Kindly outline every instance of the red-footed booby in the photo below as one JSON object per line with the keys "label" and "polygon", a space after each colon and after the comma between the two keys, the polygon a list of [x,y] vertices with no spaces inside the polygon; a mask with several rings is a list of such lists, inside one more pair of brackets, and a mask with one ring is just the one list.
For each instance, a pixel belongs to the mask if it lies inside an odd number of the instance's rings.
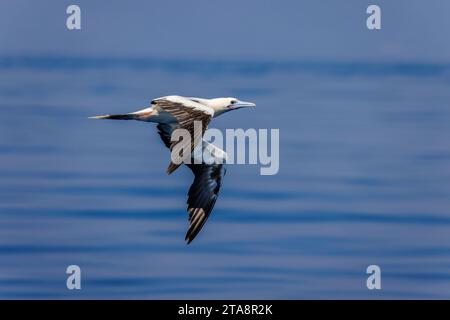
{"label": "red-footed booby", "polygon": [[[187,209],[189,216],[189,227],[185,239],[189,245],[204,225],[212,211],[218,196],[226,170],[226,155],[224,151],[203,139],[203,135],[212,119],[226,112],[246,107],[255,107],[254,103],[242,101],[235,98],[223,98],[207,99],[172,95],[151,100],[151,106],[142,110],[126,114],[107,115],[91,117],[95,119],[134,120],[157,123],[158,132],[165,146],[172,150],[177,144],[182,142],[170,140],[174,130],[180,128],[188,130],[192,137],[191,152],[201,140],[202,155],[205,150],[215,161],[211,164],[207,163],[202,159],[185,164],[190,168],[194,175],[194,180],[188,192]],[[167,170],[168,175],[176,170],[180,165],[171,162]],[[194,124],[197,120],[201,122],[201,133],[194,129]],[[193,152],[190,158],[194,159],[197,156]]]}

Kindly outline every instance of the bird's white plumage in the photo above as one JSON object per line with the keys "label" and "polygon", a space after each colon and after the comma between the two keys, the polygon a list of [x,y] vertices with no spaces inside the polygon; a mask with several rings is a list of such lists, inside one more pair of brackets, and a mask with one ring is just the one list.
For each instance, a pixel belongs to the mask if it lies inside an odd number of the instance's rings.
{"label": "bird's white plumage", "polygon": [[187,108],[191,108],[195,110],[201,111],[211,116],[212,118],[214,115],[214,109],[201,103],[197,102],[194,101],[185,97],[173,95],[169,96],[167,96],[159,98],[152,100],[156,102],[165,100],[171,102],[180,104]]}
{"label": "bird's white plumage", "polygon": [[194,163],[220,164],[224,164],[227,162],[228,156],[226,152],[220,148],[210,143],[204,139],[202,140],[201,148],[200,146],[194,149],[192,155]]}

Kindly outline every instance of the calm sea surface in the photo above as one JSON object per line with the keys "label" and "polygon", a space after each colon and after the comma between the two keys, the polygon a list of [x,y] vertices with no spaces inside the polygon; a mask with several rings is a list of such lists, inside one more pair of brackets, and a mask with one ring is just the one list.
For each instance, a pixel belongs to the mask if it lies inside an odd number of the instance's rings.
{"label": "calm sea surface", "polygon": [[[450,298],[450,67],[445,65],[388,64],[316,62],[268,62],[40,57],[0,57],[0,298],[213,298],[269,298],[278,299],[329,298]],[[170,94],[207,97],[232,96],[258,103],[256,109],[234,111],[214,120],[212,128],[280,128],[280,172],[273,176],[261,176],[257,165],[230,165],[216,207],[203,231],[191,245],[185,246],[184,235],[187,228],[186,194],[192,175],[185,167],[170,176],[165,175],[169,154],[160,141],[152,123],[93,121],[86,118],[97,114],[131,112],[147,106],[152,98]],[[73,263],[82,268],[82,291],[66,290],[66,267]],[[378,264],[382,271],[382,291],[369,291],[366,287],[366,266]]]}

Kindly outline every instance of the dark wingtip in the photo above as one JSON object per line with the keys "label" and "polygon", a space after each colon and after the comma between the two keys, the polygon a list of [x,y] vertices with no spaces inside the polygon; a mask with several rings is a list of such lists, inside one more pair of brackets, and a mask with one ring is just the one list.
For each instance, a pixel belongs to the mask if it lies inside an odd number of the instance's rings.
{"label": "dark wingtip", "polygon": [[171,162],[168,167],[166,172],[170,175],[172,173],[180,166],[179,164],[177,165],[172,162]]}
{"label": "dark wingtip", "polygon": [[185,237],[186,245],[189,245],[196,237],[198,233],[197,231],[197,233],[193,232],[190,228],[187,232]]}

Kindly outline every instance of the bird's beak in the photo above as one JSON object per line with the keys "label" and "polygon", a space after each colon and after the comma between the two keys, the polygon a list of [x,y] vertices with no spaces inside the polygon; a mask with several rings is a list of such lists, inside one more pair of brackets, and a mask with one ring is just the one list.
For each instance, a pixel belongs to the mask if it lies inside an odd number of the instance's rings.
{"label": "bird's beak", "polygon": [[256,104],[251,102],[241,101],[237,101],[237,102],[231,105],[230,106],[231,109],[245,108],[248,107],[256,107]]}

